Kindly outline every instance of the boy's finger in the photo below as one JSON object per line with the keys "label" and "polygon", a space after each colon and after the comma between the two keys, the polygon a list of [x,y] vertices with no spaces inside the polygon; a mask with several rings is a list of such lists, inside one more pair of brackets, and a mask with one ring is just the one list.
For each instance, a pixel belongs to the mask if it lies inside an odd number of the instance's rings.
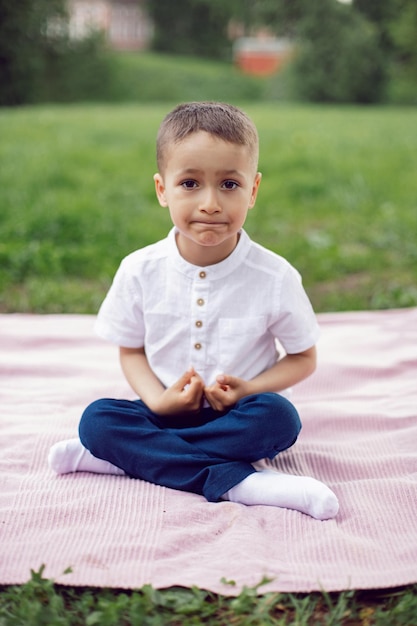
{"label": "boy's finger", "polygon": [[174,388],[181,390],[187,385],[190,384],[192,379],[195,374],[194,370],[190,369],[185,372],[184,373],[173,385]]}
{"label": "boy's finger", "polygon": [[227,386],[231,386],[233,387],[236,380],[236,378],[230,375],[221,374],[216,377],[216,382],[222,387]]}

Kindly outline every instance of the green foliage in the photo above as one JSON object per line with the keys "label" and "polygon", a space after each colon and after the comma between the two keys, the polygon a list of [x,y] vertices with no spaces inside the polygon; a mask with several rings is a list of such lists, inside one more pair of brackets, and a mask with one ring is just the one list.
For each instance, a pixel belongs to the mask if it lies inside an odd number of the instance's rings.
{"label": "green foliage", "polygon": [[43,74],[41,90],[37,98],[32,101],[38,102],[67,102],[107,100],[111,98],[113,80],[114,82],[113,57],[106,49],[105,41],[102,34],[93,32],[88,37],[75,41],[65,37],[58,38],[45,50],[45,70]]}
{"label": "green foliage", "polygon": [[400,61],[413,72],[414,79],[417,75],[417,4],[412,0],[403,0],[398,2],[399,14],[390,22],[390,31],[391,37],[396,47],[398,60]]}
{"label": "green foliage", "polygon": [[158,51],[183,55],[193,55],[202,57],[230,59],[231,44],[228,38],[227,29],[231,14],[231,5],[221,0],[175,0],[147,0],[148,10],[153,20],[155,28],[153,48]]}
{"label": "green foliage", "polygon": [[[166,235],[171,225],[168,212],[157,205],[152,178],[155,171],[155,137],[159,123],[174,104],[36,107],[0,111],[0,267],[0,311],[13,311],[95,313],[123,256]],[[249,212],[246,227],[251,237],[289,259],[300,271],[317,311],[403,307],[417,304],[417,249],[414,241],[417,230],[417,156],[410,129],[416,125],[416,110],[409,108],[302,107],[252,104],[244,107],[258,125],[261,143],[260,169],[264,175],[255,209]]]}
{"label": "green foliage", "polygon": [[394,102],[402,102],[410,104],[417,104],[417,3],[413,0],[402,0],[398,16],[390,23],[390,33],[395,46],[395,53],[391,69],[390,94],[390,100]]}
{"label": "green foliage", "polygon": [[229,6],[234,8],[234,18],[244,24],[247,34],[255,27],[266,25],[278,35],[292,38],[298,42],[299,54],[295,67],[295,82],[290,81],[292,75],[284,76],[284,91],[280,75],[268,83],[265,93],[267,98],[290,98],[322,102],[358,102],[363,103],[384,101],[413,104],[417,103],[417,64],[416,59],[417,25],[415,0],[353,0],[351,4],[342,5],[334,0],[256,0],[230,0]]}
{"label": "green foliage", "polygon": [[415,0],[364,0],[353,0],[353,7],[363,15],[375,26],[388,75],[386,101],[407,104],[417,104],[417,5]]}
{"label": "green foliage", "polygon": [[196,100],[260,100],[264,87],[263,81],[241,74],[238,70],[228,63],[185,57],[143,52],[144,53],[118,53],[109,56],[112,63],[111,77],[107,85],[107,100],[121,102],[166,102]]}
{"label": "green foliage", "polygon": [[307,594],[264,593],[262,587],[270,581],[265,579],[253,588],[244,587],[237,597],[222,596],[193,587],[188,589],[176,587],[160,591],[147,584],[139,590],[125,591],[115,589],[71,588],[55,585],[53,580],[44,577],[45,565],[36,572],[32,570],[30,580],[22,586],[11,586],[0,589],[0,626],[200,626],[204,624],[215,626],[340,626],[356,624],[360,626],[409,626],[413,624],[417,608],[416,588],[411,586],[402,590],[363,593],[348,591],[337,594],[319,593]]}
{"label": "green foliage", "polygon": [[[334,0],[256,0],[177,0],[148,0],[148,9],[155,21],[155,48],[166,54],[132,53],[116,53],[108,49],[103,35],[94,32],[84,40],[70,39],[66,22],[66,0],[0,0],[0,106],[47,102],[157,102],[202,99],[261,101],[299,99],[322,102],[389,102],[413,104],[417,103],[417,25],[415,0],[354,0],[352,5],[342,5]],[[299,51],[293,68],[270,78],[256,79],[241,74],[231,65],[231,42],[226,35],[230,18],[242,23],[248,35],[256,27],[266,25],[279,35],[297,38]],[[201,62],[201,57],[217,59],[216,63]]]}
{"label": "green foliage", "polygon": [[299,25],[298,36],[298,48],[294,67],[297,94],[305,100],[319,102],[349,102],[362,103],[377,102],[381,99],[384,82],[384,74],[383,61],[376,34],[371,24],[350,8],[332,0],[323,0],[311,4]]}
{"label": "green foliage", "polygon": [[104,40],[99,34],[94,33],[82,40],[74,40],[69,37],[66,26],[66,0],[20,0],[16,2],[0,0],[0,105],[6,106],[49,101],[66,101],[100,99],[108,97],[112,78],[112,61],[106,50]]}
{"label": "green foliage", "polygon": [[19,2],[11,2],[7,0],[0,0],[0,105],[12,105],[36,101],[42,88],[42,79],[45,69],[47,52],[52,39],[47,34],[47,27],[48,19],[63,18],[65,14],[63,0],[19,0]]}
{"label": "green foliage", "polygon": [[391,25],[400,17],[402,0],[352,0],[353,9],[358,12],[375,27],[378,36],[380,47],[387,62],[396,48],[391,35]]}

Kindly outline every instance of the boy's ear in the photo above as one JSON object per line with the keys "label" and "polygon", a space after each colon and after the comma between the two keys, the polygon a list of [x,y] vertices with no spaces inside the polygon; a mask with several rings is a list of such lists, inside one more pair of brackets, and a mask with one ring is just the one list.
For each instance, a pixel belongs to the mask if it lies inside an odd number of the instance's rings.
{"label": "boy's ear", "polygon": [[164,182],[162,176],[158,173],[156,173],[153,178],[154,178],[156,195],[160,205],[163,207],[167,207],[167,202],[165,194],[165,187]]}
{"label": "boy's ear", "polygon": [[251,196],[249,204],[249,208],[253,208],[255,204],[260,183],[262,178],[262,174],[259,172],[257,172],[253,184]]}

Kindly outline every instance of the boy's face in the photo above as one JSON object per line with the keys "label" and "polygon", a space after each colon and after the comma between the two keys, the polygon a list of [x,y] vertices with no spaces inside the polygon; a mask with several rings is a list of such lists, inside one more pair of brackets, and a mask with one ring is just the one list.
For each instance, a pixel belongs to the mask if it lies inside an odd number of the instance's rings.
{"label": "boy's face", "polygon": [[157,197],[161,206],[169,207],[171,218],[178,231],[177,244],[181,255],[188,261],[196,265],[209,265],[217,263],[229,256],[237,244],[239,231],[245,222],[248,210],[254,206],[262,174],[254,172],[254,165],[247,147],[227,142],[202,131],[187,137],[179,143],[169,145],[165,154],[164,171],[154,176]]}

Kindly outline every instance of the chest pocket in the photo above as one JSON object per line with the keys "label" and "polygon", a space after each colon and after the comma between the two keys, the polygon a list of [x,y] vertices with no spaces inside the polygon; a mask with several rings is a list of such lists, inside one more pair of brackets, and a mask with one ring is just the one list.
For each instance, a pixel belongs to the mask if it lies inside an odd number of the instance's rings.
{"label": "chest pocket", "polygon": [[[264,337],[266,330],[266,318],[263,316],[256,317],[234,318],[219,318],[218,325],[219,351],[221,366],[224,370],[232,374],[237,370],[241,370],[242,362],[247,360],[250,355],[258,351],[254,347],[259,346],[261,337]],[[234,368],[232,372],[230,368]]]}

